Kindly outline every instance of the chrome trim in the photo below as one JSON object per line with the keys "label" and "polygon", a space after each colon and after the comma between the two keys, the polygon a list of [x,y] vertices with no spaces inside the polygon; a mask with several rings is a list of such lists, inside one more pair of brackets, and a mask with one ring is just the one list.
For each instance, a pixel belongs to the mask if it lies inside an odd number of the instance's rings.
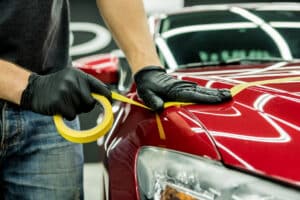
{"label": "chrome trim", "polygon": [[258,25],[254,23],[250,22],[238,22],[236,23],[222,23],[208,24],[196,25],[186,26],[178,28],[172,29],[161,34],[163,38],[167,39],[174,36],[186,33],[202,31],[219,30],[239,29],[242,28],[254,28],[258,27]]}
{"label": "chrome trim", "polygon": [[[122,102],[117,102],[114,104],[119,104],[116,106],[119,106],[119,111],[116,116],[112,127],[106,135],[105,137],[104,148],[106,152],[108,149],[108,143],[110,140],[116,128],[119,123],[124,112],[124,108],[121,107]],[[108,157],[108,153],[107,151],[107,155]]]}

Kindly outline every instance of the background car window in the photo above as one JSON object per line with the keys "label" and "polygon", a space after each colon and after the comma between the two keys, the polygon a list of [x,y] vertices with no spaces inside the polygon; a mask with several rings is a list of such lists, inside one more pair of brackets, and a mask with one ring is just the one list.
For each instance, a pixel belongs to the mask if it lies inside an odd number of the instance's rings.
{"label": "background car window", "polygon": [[203,31],[187,33],[174,36],[167,39],[167,43],[178,65],[199,62],[211,62],[224,61],[238,58],[261,59],[273,57],[280,57],[280,54],[276,45],[268,35],[259,28],[253,28],[249,29],[220,30],[207,31]]}
{"label": "background car window", "polygon": [[281,58],[285,59],[300,58],[300,8],[287,8],[282,10],[278,7],[270,9],[266,8],[248,9],[243,8],[238,11],[231,8],[224,10],[200,11],[181,14],[175,14],[169,15],[161,21],[159,32],[167,45],[175,61],[170,63],[175,66],[198,62],[216,62],[225,61],[233,59],[256,59]]}
{"label": "background car window", "polygon": [[249,21],[245,19],[240,16],[233,13],[231,13],[227,11],[213,11],[209,12],[205,12],[189,13],[173,15],[169,15],[166,19],[162,20],[161,24],[161,28],[160,32],[162,33],[167,30],[176,28],[184,26],[194,25],[201,24],[220,23],[237,22],[245,22]]}
{"label": "background car window", "polygon": [[[252,13],[259,17],[268,22],[275,21],[284,21],[293,22],[297,22],[299,21],[300,13],[300,9],[298,6],[299,11],[290,11],[286,10],[282,11],[278,10],[267,11],[255,10],[250,10],[251,12]],[[297,8],[295,5],[294,9],[296,10]]]}
{"label": "background car window", "polygon": [[292,56],[295,58],[300,58],[300,36],[299,38],[300,32],[300,9],[295,6],[293,11],[279,11],[281,10],[275,11],[260,11],[262,10],[254,11],[256,10],[250,11],[267,22],[277,30],[282,36],[286,41],[291,50]]}
{"label": "background car window", "polygon": [[[300,25],[299,28],[277,28],[277,30],[285,39],[287,43],[291,50],[292,56],[295,58],[300,58]],[[299,18],[300,20],[300,15]]]}

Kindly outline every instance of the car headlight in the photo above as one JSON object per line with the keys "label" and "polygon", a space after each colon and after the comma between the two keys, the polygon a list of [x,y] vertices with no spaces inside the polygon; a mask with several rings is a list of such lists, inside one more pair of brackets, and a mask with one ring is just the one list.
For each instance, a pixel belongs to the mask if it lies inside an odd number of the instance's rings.
{"label": "car headlight", "polygon": [[227,168],[220,163],[207,159],[177,152],[159,148],[149,147],[145,147],[140,150],[137,160],[137,174],[140,196],[142,200],[148,199],[161,200],[249,200],[293,200],[300,199],[300,192],[291,188],[257,177]]}

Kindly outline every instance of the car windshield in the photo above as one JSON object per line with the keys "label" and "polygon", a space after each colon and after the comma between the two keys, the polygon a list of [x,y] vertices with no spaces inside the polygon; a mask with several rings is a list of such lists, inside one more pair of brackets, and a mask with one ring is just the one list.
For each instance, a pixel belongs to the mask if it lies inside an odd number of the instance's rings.
{"label": "car windshield", "polygon": [[164,51],[169,51],[164,58],[169,65],[182,66],[191,63],[208,63],[225,62],[229,60],[238,59],[264,60],[275,58],[281,58],[285,60],[289,60],[300,57],[300,6],[287,9],[280,10],[280,7],[272,8],[263,8],[247,9],[239,7],[233,7],[220,11],[204,11],[171,15],[162,20],[160,32],[161,40],[157,40],[160,53]]}

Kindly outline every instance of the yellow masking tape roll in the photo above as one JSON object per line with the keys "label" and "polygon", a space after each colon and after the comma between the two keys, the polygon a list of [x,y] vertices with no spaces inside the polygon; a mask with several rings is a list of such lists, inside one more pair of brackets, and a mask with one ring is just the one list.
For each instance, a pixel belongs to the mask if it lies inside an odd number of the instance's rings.
{"label": "yellow masking tape roll", "polygon": [[102,123],[99,124],[95,127],[91,129],[87,130],[74,130],[70,128],[65,124],[61,115],[55,115],[54,118],[54,122],[59,133],[66,139],[72,142],[77,143],[86,143],[95,141],[100,137],[106,134],[110,129],[113,123],[114,118],[113,116],[112,107],[109,101],[103,96],[96,94],[93,93],[92,95],[102,106],[104,110]]}
{"label": "yellow masking tape roll", "polygon": [[[65,124],[61,115],[55,115],[54,118],[54,122],[59,133],[66,139],[72,142],[77,143],[86,143],[95,141],[100,137],[104,136],[109,130],[111,127],[113,123],[113,114],[111,105],[109,101],[103,96],[96,94],[93,93],[92,95],[95,99],[101,103],[104,109],[103,119],[102,122],[92,129],[80,131],[81,130],[74,130],[70,128]],[[127,103],[144,108],[150,110],[152,110],[150,108],[140,103],[115,92],[112,92],[112,99]],[[173,102],[166,102],[164,105],[165,108],[172,106],[173,106],[189,105],[193,103]]]}
{"label": "yellow masking tape roll", "polygon": [[232,96],[234,96],[236,95],[245,89],[252,86],[256,86],[268,84],[273,84],[289,82],[294,81],[300,81],[300,77],[298,76],[296,77],[288,77],[284,78],[272,79],[267,80],[259,81],[244,83],[239,84],[235,86],[230,89]]}

